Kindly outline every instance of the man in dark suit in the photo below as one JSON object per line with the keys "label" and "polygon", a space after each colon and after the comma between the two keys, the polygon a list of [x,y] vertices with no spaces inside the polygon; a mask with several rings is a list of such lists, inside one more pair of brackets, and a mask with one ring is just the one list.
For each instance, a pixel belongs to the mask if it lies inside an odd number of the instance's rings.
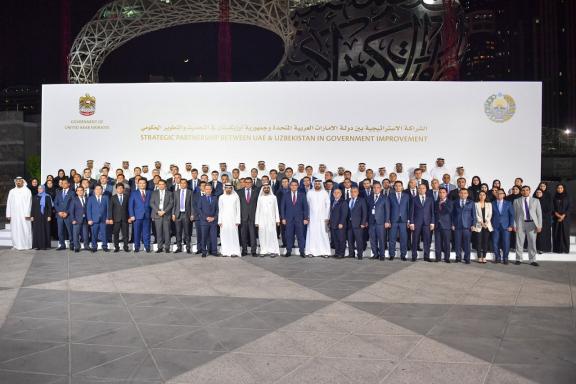
{"label": "man in dark suit", "polygon": [[178,190],[173,192],[174,196],[174,202],[172,216],[172,220],[175,224],[177,249],[174,253],[178,253],[182,252],[182,244],[185,243],[187,253],[191,254],[191,232],[190,232],[192,220],[194,219],[195,213],[193,204],[192,191],[187,188],[188,183],[185,179],[181,179]]}
{"label": "man in dark suit", "polygon": [[422,178],[423,170],[420,168],[416,168],[414,171],[414,178],[416,181],[416,187],[418,187],[423,184],[424,185],[425,185],[427,189],[429,188],[429,184],[428,180]]}
{"label": "man in dark suit", "polygon": [[278,190],[280,189],[281,185],[281,179],[278,178],[278,172],[274,169],[272,169],[269,174],[270,176],[269,184],[271,188],[271,192],[275,195]]}
{"label": "man in dark suit", "polygon": [[347,202],[342,197],[342,192],[339,188],[333,191],[333,197],[334,199],[331,205],[329,225],[331,232],[331,237],[335,251],[334,257],[338,258],[342,258],[345,256],[346,242],[347,228],[348,214],[349,214]]}
{"label": "man in dark suit", "polygon": [[427,186],[423,183],[418,188],[418,195],[414,197],[411,205],[410,218],[410,228],[413,232],[412,255],[412,261],[415,262],[418,256],[418,245],[420,237],[422,234],[423,242],[423,257],[425,261],[430,262],[430,252],[432,231],[434,230],[435,222],[434,202],[432,198],[427,198],[426,194],[427,190]]}
{"label": "man in dark suit", "polygon": [[166,189],[166,183],[164,180],[160,180],[158,184],[158,190],[153,191],[150,198],[151,218],[155,226],[156,230],[157,253],[161,253],[164,247],[165,253],[170,253],[171,238],[170,233],[170,221],[174,203],[173,198],[173,193]]}
{"label": "man in dark suit", "polygon": [[97,241],[100,240],[102,244],[103,251],[108,252],[107,229],[107,223],[109,219],[108,214],[109,201],[108,196],[104,195],[101,185],[97,185],[94,189],[94,195],[88,199],[86,217],[87,215],[88,224],[91,228],[92,246],[92,252],[97,252]]}
{"label": "man in dark suit", "polygon": [[[58,230],[59,248],[56,250],[66,250],[65,240],[66,236],[70,239],[72,239],[73,234],[72,221],[68,216],[69,216],[70,201],[74,198],[74,194],[70,187],[68,178],[63,178],[61,181],[62,190],[56,192],[56,195],[54,203],[54,208],[56,212],[57,226]],[[75,248],[71,240],[69,246],[71,250]]]}
{"label": "man in dark suit", "polygon": [[347,229],[348,241],[349,257],[353,258],[357,256],[358,260],[362,260],[363,256],[365,240],[364,237],[364,233],[365,229],[368,225],[367,205],[365,200],[359,196],[359,191],[357,187],[353,187],[351,191],[351,197],[348,202],[349,210]]}
{"label": "man in dark suit", "polygon": [[89,250],[89,242],[88,227],[86,215],[87,198],[84,195],[84,188],[80,186],[76,190],[76,196],[71,197],[69,205],[68,216],[73,228],[70,239],[70,243],[75,252],[80,252],[80,236],[81,234],[84,245],[84,249]]}
{"label": "man in dark suit", "polygon": [[198,226],[201,227],[202,240],[201,249],[202,257],[206,257],[208,252],[209,254],[214,256],[218,256],[217,245],[217,234],[218,212],[218,199],[214,196],[212,196],[212,184],[206,184],[204,188],[204,196],[201,196],[197,205]]}
{"label": "man in dark suit", "polygon": [[250,172],[250,177],[252,180],[252,185],[257,188],[259,188],[262,186],[262,182],[260,178],[258,178],[258,169],[256,168],[252,168]]}
{"label": "man in dark suit", "polygon": [[471,232],[472,228],[476,223],[475,205],[472,201],[468,200],[468,191],[465,187],[459,190],[459,200],[454,201],[453,214],[453,225],[455,241],[456,262],[462,262],[462,251],[464,251],[464,260],[466,264],[470,264],[470,250]]}
{"label": "man in dark suit", "polygon": [[[459,199],[459,194],[461,189],[465,189],[466,187],[466,179],[462,177],[461,177],[457,179],[457,188],[454,189],[449,192],[448,197],[450,200],[454,201]],[[471,198],[468,193],[468,195],[467,199],[471,199]]]}
{"label": "man in dark suit", "polygon": [[444,253],[444,260],[446,263],[450,263],[450,250],[452,226],[452,216],[453,202],[447,198],[448,193],[445,188],[441,187],[438,192],[438,199],[435,203],[435,227],[434,232],[436,261],[439,262],[441,259],[442,253]]}
{"label": "man in dark suit", "polygon": [[109,181],[110,179],[105,175],[101,175],[99,179],[99,184],[97,185],[100,185],[102,189],[102,194],[108,196],[112,196],[113,189],[113,185]]}
{"label": "man in dark suit", "polygon": [[222,182],[218,180],[219,175],[219,171],[212,171],[211,175],[212,177],[212,181],[211,179],[210,184],[212,187],[212,196],[216,197],[217,198],[224,193],[223,183]]}
{"label": "man in dark suit", "polygon": [[[290,185],[292,181],[294,181],[298,182],[298,180],[297,179],[293,177],[293,170],[291,167],[287,167],[285,170],[284,177],[288,179],[288,186]],[[289,190],[289,187],[288,188]]]}
{"label": "man in dark suit", "polygon": [[298,182],[292,181],[290,184],[290,193],[283,193],[283,199],[280,208],[281,223],[286,227],[285,233],[286,239],[286,257],[291,256],[291,252],[294,244],[294,235],[297,239],[301,258],[305,256],[305,239],[304,230],[309,221],[309,207],[307,201],[306,194],[300,191]]}
{"label": "man in dark suit", "polygon": [[[278,207],[280,207],[282,203],[284,195],[290,193],[290,182],[288,178],[284,177],[281,181],[281,185],[276,194]],[[279,234],[281,238],[282,242],[281,248],[286,246],[285,227],[287,227],[281,222],[278,227]]]}
{"label": "man in dark suit", "polygon": [[203,239],[202,228],[199,224],[198,217],[198,206],[200,202],[204,195],[205,186],[208,185],[203,181],[198,181],[198,185],[194,191],[193,189],[192,199],[193,207],[196,214],[192,220],[190,233],[192,237],[193,227],[196,226],[196,237],[197,241],[196,250],[196,254],[201,254],[203,248]]}
{"label": "man in dark suit", "polygon": [[143,240],[146,252],[150,252],[150,204],[149,206],[151,194],[147,189],[147,183],[146,179],[140,179],[138,182],[138,188],[131,193],[129,201],[129,222],[133,223],[134,252],[139,252],[141,243]]}
{"label": "man in dark suit", "polygon": [[255,216],[258,198],[258,189],[253,186],[251,178],[245,178],[244,183],[245,187],[237,192],[240,200],[241,221],[240,228],[240,232],[242,252],[242,256],[247,255],[247,250],[248,244],[250,244],[252,256],[257,256],[256,226],[255,225]]}
{"label": "man in dark suit", "polygon": [[371,181],[369,179],[365,179],[362,181],[362,185],[359,189],[359,197],[366,199],[370,198],[371,200],[373,194]]}
{"label": "man in dark suit", "polygon": [[492,237],[493,247],[495,258],[495,263],[499,263],[501,262],[506,265],[508,264],[508,257],[510,249],[510,235],[514,226],[514,209],[512,203],[504,199],[506,195],[504,189],[499,189],[496,201],[492,202],[492,224],[493,228]]}
{"label": "man in dark suit", "polygon": [[396,181],[394,185],[395,192],[389,195],[390,209],[390,215],[391,227],[389,233],[389,248],[390,260],[394,260],[396,252],[396,242],[398,235],[400,240],[400,255],[402,260],[406,260],[407,248],[407,223],[409,218],[410,196],[404,193],[403,192],[403,183],[400,181]]}
{"label": "man in dark suit", "polygon": [[372,258],[375,259],[384,260],[385,256],[385,230],[390,227],[390,207],[389,200],[382,193],[382,187],[380,183],[374,180],[373,187],[373,196],[367,200],[368,218],[368,228],[370,243],[373,255]]}
{"label": "man in dark suit", "polygon": [[129,195],[125,193],[124,184],[117,183],[116,186],[116,194],[109,200],[109,224],[113,225],[112,230],[113,234],[114,252],[119,252],[119,243],[120,231],[122,234],[123,244],[123,248],[126,253],[129,250],[128,245],[128,234],[129,230],[128,219],[129,218],[128,213]]}
{"label": "man in dark suit", "polygon": [[353,185],[352,184],[350,179],[345,179],[339,186],[342,192],[343,198],[343,199],[347,201],[350,199],[351,195],[351,189]]}

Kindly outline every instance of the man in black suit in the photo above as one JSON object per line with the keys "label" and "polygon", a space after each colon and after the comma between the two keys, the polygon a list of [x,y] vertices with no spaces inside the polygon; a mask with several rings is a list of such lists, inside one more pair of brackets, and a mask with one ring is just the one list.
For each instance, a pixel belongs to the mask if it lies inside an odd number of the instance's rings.
{"label": "man in black suit", "polygon": [[128,244],[129,239],[128,234],[128,222],[129,216],[128,211],[129,195],[125,193],[124,184],[120,183],[115,185],[116,190],[116,194],[109,199],[109,217],[111,217],[107,224],[113,224],[113,231],[114,252],[119,252],[119,238],[120,232],[122,233],[123,249],[127,253],[129,249]]}
{"label": "man in black suit", "polygon": [[191,223],[194,218],[194,208],[193,204],[192,191],[188,189],[188,184],[185,179],[181,179],[178,188],[174,192],[174,202],[172,216],[172,220],[175,224],[176,242],[177,248],[175,253],[179,253],[182,252],[182,244],[185,243],[187,253],[191,254]]}
{"label": "man in black suit", "polygon": [[[455,201],[459,199],[459,194],[460,190],[466,188],[466,179],[460,176],[457,180],[457,188],[449,192],[448,197],[451,201]],[[469,194],[468,199],[471,200],[471,196]]]}
{"label": "man in black suit", "polygon": [[278,172],[274,169],[272,169],[269,174],[270,175],[270,179],[268,183],[271,187],[271,191],[274,195],[280,189],[281,185],[280,179],[278,179]]}
{"label": "man in black suit", "polygon": [[428,180],[424,179],[422,175],[423,175],[423,170],[420,168],[416,168],[414,171],[414,178],[416,181],[416,185],[417,189],[421,184],[424,184],[426,187],[428,191],[429,188],[429,184]]}
{"label": "man in black suit", "polygon": [[349,207],[349,215],[347,225],[348,239],[349,257],[353,258],[356,256],[354,251],[357,251],[357,259],[362,260],[364,248],[364,231],[368,224],[367,207],[365,200],[359,196],[359,191],[357,187],[353,187],[351,196],[347,203]]}
{"label": "man in black suit", "polygon": [[249,177],[245,179],[245,188],[238,191],[238,193],[240,200],[241,220],[240,231],[241,238],[242,256],[247,255],[247,251],[248,241],[250,244],[252,257],[257,255],[256,250],[257,247],[256,238],[255,215],[256,211],[258,196],[258,189],[254,187],[252,178]]}
{"label": "man in black suit", "polygon": [[342,191],[339,189],[335,189],[333,194],[334,196],[334,200],[331,205],[329,224],[330,230],[335,252],[334,256],[337,258],[343,258],[345,254],[347,229],[348,213],[349,208],[347,202],[342,197]]}

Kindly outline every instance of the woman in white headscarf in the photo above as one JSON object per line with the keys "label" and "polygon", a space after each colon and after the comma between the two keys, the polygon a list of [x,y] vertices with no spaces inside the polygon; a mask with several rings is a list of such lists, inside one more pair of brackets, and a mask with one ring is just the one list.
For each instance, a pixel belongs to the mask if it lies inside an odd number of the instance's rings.
{"label": "woman in white headscarf", "polygon": [[9,191],[6,209],[6,217],[10,224],[11,232],[12,236],[13,248],[19,250],[26,250],[32,248],[32,235],[30,218],[32,194],[29,188],[27,188],[25,180],[21,177],[17,177],[14,181],[16,186]]}

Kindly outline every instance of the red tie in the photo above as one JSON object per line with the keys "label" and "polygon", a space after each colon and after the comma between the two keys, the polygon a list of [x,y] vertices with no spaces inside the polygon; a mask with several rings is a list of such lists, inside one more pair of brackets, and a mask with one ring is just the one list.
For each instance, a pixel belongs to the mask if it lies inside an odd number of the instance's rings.
{"label": "red tie", "polygon": [[250,190],[250,189],[245,190],[247,191],[247,196],[246,200],[249,205],[251,197]]}
{"label": "red tie", "polygon": [[294,206],[296,203],[296,195],[294,192],[293,195],[292,202]]}
{"label": "red tie", "polygon": [[143,191],[141,191],[141,196],[142,202],[145,202],[145,192]]}

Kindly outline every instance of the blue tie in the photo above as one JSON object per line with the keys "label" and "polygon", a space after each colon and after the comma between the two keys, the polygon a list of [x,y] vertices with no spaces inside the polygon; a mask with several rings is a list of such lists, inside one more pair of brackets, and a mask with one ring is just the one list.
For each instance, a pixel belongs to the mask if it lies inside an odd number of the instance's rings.
{"label": "blue tie", "polygon": [[350,204],[350,209],[353,209],[355,204],[355,199],[351,199]]}
{"label": "blue tie", "polygon": [[526,220],[529,221],[531,220],[529,209],[528,200],[526,197],[524,200],[524,204],[526,212]]}
{"label": "blue tie", "polygon": [[208,196],[208,199],[210,205],[211,203],[211,196]]}

